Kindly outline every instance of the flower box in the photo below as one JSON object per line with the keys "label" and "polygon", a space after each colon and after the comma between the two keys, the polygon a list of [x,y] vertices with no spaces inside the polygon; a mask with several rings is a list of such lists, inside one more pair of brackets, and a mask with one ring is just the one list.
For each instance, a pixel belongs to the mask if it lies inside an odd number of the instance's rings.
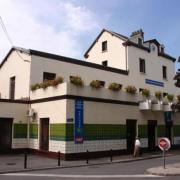
{"label": "flower box", "polygon": [[139,104],[139,109],[142,110],[150,110],[151,108],[151,101],[147,100],[145,101],[141,101]]}
{"label": "flower box", "polygon": [[158,102],[152,102],[152,111],[162,111],[163,109],[163,105],[161,101],[156,101]]}
{"label": "flower box", "polygon": [[172,107],[171,109],[172,103],[165,103],[167,104],[163,104],[163,111],[172,111]]}

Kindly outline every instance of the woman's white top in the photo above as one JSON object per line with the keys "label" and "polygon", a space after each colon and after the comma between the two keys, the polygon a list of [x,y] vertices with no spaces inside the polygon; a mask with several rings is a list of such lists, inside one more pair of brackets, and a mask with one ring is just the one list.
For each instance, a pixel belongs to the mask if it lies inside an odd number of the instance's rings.
{"label": "woman's white top", "polygon": [[137,139],[135,141],[135,146],[139,146],[140,148],[141,144],[140,141],[141,140]]}

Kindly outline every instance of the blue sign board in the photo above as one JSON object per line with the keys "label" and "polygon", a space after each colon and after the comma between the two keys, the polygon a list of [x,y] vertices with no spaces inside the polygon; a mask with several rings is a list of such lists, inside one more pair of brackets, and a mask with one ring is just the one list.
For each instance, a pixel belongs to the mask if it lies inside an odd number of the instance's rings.
{"label": "blue sign board", "polygon": [[157,86],[164,87],[164,83],[162,82],[157,81],[148,79],[145,79],[145,83],[148,84]]}
{"label": "blue sign board", "polygon": [[84,118],[83,114],[84,108],[84,104],[82,99],[76,99],[75,102],[75,115],[74,130],[74,139],[75,143],[83,143],[84,139],[84,129],[83,118]]}
{"label": "blue sign board", "polygon": [[169,111],[165,112],[164,111],[164,116],[165,124],[168,125],[172,125],[172,113]]}

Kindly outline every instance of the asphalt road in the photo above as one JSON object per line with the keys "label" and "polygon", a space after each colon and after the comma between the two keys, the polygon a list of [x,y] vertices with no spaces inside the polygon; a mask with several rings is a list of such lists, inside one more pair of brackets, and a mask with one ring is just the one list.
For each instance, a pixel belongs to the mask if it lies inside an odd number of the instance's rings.
{"label": "asphalt road", "polygon": [[[108,180],[117,179],[122,179],[129,180],[131,179],[136,180],[147,179],[160,180],[158,179],[167,180],[179,180],[180,176],[171,176],[166,177],[158,176],[154,176],[146,174],[146,169],[148,168],[162,165],[163,161],[162,157],[157,159],[153,159],[123,163],[117,163],[102,165],[97,165],[81,167],[71,168],[58,169],[48,170],[37,171],[24,173],[10,174],[0,175],[0,180],[62,180],[66,179],[71,180],[85,180],[92,179],[97,180],[104,179]],[[180,161],[180,155],[175,156],[167,157],[166,160],[167,164],[175,163],[179,163]]]}

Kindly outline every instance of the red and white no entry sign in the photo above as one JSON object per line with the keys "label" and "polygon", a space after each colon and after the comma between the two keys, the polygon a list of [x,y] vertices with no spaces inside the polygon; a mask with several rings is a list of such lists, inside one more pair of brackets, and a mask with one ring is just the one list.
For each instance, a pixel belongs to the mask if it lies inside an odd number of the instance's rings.
{"label": "red and white no entry sign", "polygon": [[169,150],[170,146],[171,148],[170,140],[167,138],[160,138],[159,140],[159,144],[158,142],[159,147],[162,151],[167,150],[165,151]]}
{"label": "red and white no entry sign", "polygon": [[159,148],[163,151],[163,155],[164,165],[164,170],[165,168],[165,151],[169,150],[170,146],[171,148],[170,140],[167,138],[160,138],[158,144]]}

